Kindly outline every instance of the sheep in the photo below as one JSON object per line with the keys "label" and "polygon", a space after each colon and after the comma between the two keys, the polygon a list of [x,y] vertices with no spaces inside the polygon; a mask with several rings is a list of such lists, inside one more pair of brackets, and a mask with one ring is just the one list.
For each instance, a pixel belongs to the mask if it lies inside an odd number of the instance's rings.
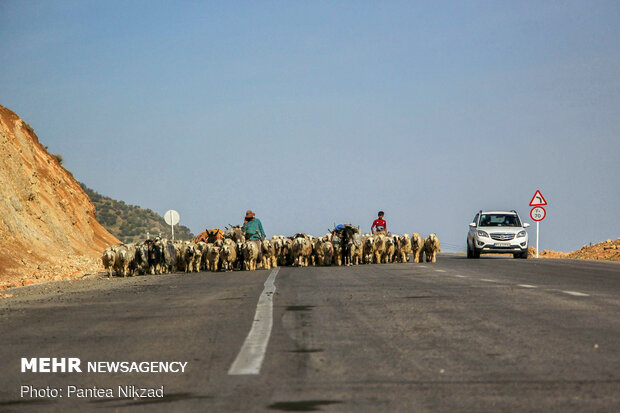
{"label": "sheep", "polygon": [[278,257],[275,251],[275,247],[274,249],[272,245],[273,251],[272,249],[271,260],[271,264],[272,268],[274,268],[278,266]]}
{"label": "sheep", "polygon": [[128,275],[133,275],[133,272],[130,271],[130,266],[135,257],[135,244],[123,244],[117,247],[117,252],[114,266],[117,274],[121,274],[124,278]]}
{"label": "sheep", "polygon": [[292,240],[283,236],[274,236],[271,243],[273,244],[277,264],[282,266],[290,264],[290,253],[292,244]]}
{"label": "sheep", "polygon": [[362,248],[363,258],[363,262],[367,264],[371,264],[373,261],[373,254],[374,248],[373,244],[374,242],[374,238],[373,236],[369,234],[365,234],[363,238],[363,244]]}
{"label": "sheep", "polygon": [[264,240],[261,242],[262,252],[262,265],[264,269],[270,269],[277,266],[275,250],[273,246],[269,240]]}
{"label": "sheep", "polygon": [[222,246],[218,245],[220,243],[213,243],[207,250],[207,259],[206,257],[207,270],[215,272],[218,271],[219,267],[220,253]]}
{"label": "sheep", "polygon": [[133,261],[130,266],[131,270],[136,274],[143,275],[147,273],[148,269],[148,246],[143,242],[136,244],[135,256]]}
{"label": "sheep", "polygon": [[282,253],[283,261],[283,265],[290,265],[293,263],[292,250],[292,246],[293,242],[292,238],[285,238]]}
{"label": "sheep", "polygon": [[322,265],[331,265],[334,255],[334,249],[333,244],[328,240],[326,240],[321,243],[320,250],[320,255],[321,259],[319,263],[317,264]]}
{"label": "sheep", "polygon": [[387,263],[392,263],[395,252],[395,242],[393,237],[391,236],[386,236],[385,243],[385,251],[384,255],[386,264]]}
{"label": "sheep", "polygon": [[256,241],[247,241],[242,245],[243,259],[243,264],[244,270],[248,271],[252,271],[257,269],[257,263],[260,258],[260,243]]}
{"label": "sheep", "polygon": [[335,236],[333,244],[334,250],[332,261],[333,265],[339,266],[343,265],[342,258],[342,244],[339,239]]}
{"label": "sheep", "polygon": [[322,265],[323,259],[324,259],[323,255],[322,246],[323,243],[322,238],[315,238],[312,242],[312,250],[311,257],[312,265],[314,266],[318,265]]}
{"label": "sheep", "polygon": [[293,264],[295,266],[308,266],[309,262],[312,252],[312,244],[310,239],[307,235],[303,234],[296,234],[292,244],[292,256],[294,261]]}
{"label": "sheep", "polygon": [[426,262],[430,262],[435,263],[436,261],[436,255],[440,250],[440,242],[438,237],[432,232],[426,239],[424,243],[424,250],[426,257]]}
{"label": "sheep", "polygon": [[180,259],[177,263],[177,267],[180,271],[189,272],[193,270],[195,256],[196,252],[193,244],[188,241],[177,243],[180,253]]}
{"label": "sheep", "polygon": [[116,248],[115,246],[111,246],[107,248],[106,249],[102,256],[102,262],[104,267],[108,273],[108,278],[112,278],[113,268],[115,263],[116,253]]}
{"label": "sheep", "polygon": [[202,241],[200,241],[196,243],[195,242],[194,247],[195,253],[193,262],[192,263],[192,268],[194,272],[199,272],[202,268],[202,257],[206,249],[207,244]]}
{"label": "sheep", "polygon": [[161,258],[154,268],[155,274],[170,273],[177,271],[180,260],[180,249],[181,245],[179,243],[175,243],[166,239],[156,241],[153,246],[154,251],[162,250],[158,254]]}
{"label": "sheep", "polygon": [[274,250],[274,254],[276,258],[277,264],[282,265],[286,265],[283,261],[284,238],[284,237],[280,236],[276,236],[274,235],[271,240],[271,244],[272,244]]}
{"label": "sheep", "polygon": [[206,244],[202,253],[201,262],[200,266],[201,270],[205,270],[208,271],[209,269],[208,256],[210,250],[213,246],[213,243],[206,243]]}
{"label": "sheep", "polygon": [[352,260],[353,262],[353,256],[355,248],[354,243],[350,240],[348,240],[344,246],[342,256],[343,254],[343,265],[345,266],[349,266],[353,265]]}
{"label": "sheep", "polygon": [[237,242],[236,242],[232,239],[225,239],[222,241],[217,243],[218,246],[221,247],[225,245],[228,245],[232,247],[236,247],[237,246]]}
{"label": "sheep", "polygon": [[363,263],[363,243],[362,239],[361,234],[356,234],[354,238],[354,247],[352,255],[352,262],[354,265],[358,265]]}
{"label": "sheep", "polygon": [[342,253],[344,262],[344,265],[350,266],[359,264],[359,257],[361,256],[362,238],[359,229],[350,224],[346,224],[342,232],[342,241],[341,246],[343,249]]}
{"label": "sheep", "polygon": [[147,257],[146,258],[147,262],[146,265],[145,272],[152,275],[161,273],[165,261],[164,256],[164,246],[160,239],[156,238],[157,239],[148,239],[143,242],[143,244],[146,248]]}
{"label": "sheep", "polygon": [[245,243],[237,242],[236,246],[236,250],[237,260],[235,263],[235,268],[239,270],[243,270],[244,260],[244,255],[243,250]]}
{"label": "sheep", "polygon": [[384,263],[386,258],[386,242],[387,236],[381,233],[377,233],[374,237],[373,246],[373,257],[375,263]]}
{"label": "sheep", "polygon": [[418,263],[423,262],[424,254],[424,242],[422,238],[418,232],[413,232],[411,240],[411,246],[413,258],[413,263]]}
{"label": "sheep", "polygon": [[194,265],[197,272],[205,269],[206,254],[208,247],[208,243],[203,241],[195,242],[196,254]]}
{"label": "sheep", "polygon": [[398,245],[399,261],[404,263],[408,262],[411,251],[411,241],[408,234],[404,234],[398,237]]}
{"label": "sheep", "polygon": [[234,244],[226,243],[221,247],[221,251],[219,255],[220,257],[220,268],[224,271],[233,271],[234,268],[237,261],[237,250],[236,245],[233,241]]}

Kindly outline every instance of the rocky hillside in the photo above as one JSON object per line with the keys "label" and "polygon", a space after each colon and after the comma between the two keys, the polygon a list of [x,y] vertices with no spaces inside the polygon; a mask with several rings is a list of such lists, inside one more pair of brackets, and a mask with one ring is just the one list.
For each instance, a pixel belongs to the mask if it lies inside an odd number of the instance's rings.
{"label": "rocky hillside", "polygon": [[107,245],[120,243],[117,239],[95,220],[95,207],[73,176],[61,166],[57,157],[50,155],[40,143],[33,130],[14,113],[0,105],[0,218],[0,287],[75,276],[100,270],[100,255]]}
{"label": "rocky hillside", "polygon": [[[170,233],[170,226],[166,224],[163,218],[155,212],[149,209],[144,209],[137,206],[129,205],[122,201],[118,201],[102,195],[89,188],[80,182],[81,187],[90,198],[96,208],[95,217],[107,230],[123,242],[127,243],[134,242],[146,239],[147,233],[153,236],[161,234],[168,237]],[[189,228],[181,225],[175,225],[175,239],[186,240],[192,240],[194,237]]]}

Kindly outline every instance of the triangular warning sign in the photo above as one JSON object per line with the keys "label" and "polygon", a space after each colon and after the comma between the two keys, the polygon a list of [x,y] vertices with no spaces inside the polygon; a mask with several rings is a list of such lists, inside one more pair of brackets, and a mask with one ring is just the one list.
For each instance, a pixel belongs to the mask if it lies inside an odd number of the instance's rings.
{"label": "triangular warning sign", "polygon": [[539,190],[537,190],[529,204],[531,206],[542,206],[547,205],[547,203],[542,194]]}

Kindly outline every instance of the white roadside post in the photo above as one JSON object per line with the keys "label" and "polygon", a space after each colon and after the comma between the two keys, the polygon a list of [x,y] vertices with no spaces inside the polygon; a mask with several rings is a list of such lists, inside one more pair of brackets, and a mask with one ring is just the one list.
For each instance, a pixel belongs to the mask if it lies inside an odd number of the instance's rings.
{"label": "white roadside post", "polygon": [[546,211],[543,207],[544,205],[548,205],[541,192],[537,190],[532,199],[529,205],[533,207],[530,212],[530,216],[536,223],[536,258],[539,258],[539,225],[540,221],[544,220],[546,216]]}
{"label": "white roadside post", "polygon": [[536,224],[536,258],[539,258],[539,221],[537,221]]}
{"label": "white roadside post", "polygon": [[173,239],[174,241],[174,225],[178,224],[179,220],[180,220],[180,216],[178,212],[174,210],[169,210],[164,214],[164,219],[167,224],[171,226],[172,241]]}

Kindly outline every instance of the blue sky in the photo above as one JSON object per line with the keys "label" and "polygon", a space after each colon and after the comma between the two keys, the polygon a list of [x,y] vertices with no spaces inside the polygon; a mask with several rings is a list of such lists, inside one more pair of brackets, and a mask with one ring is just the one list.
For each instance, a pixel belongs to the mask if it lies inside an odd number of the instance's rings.
{"label": "blue sky", "polygon": [[352,222],[367,230],[379,209],[385,210],[389,228],[396,232],[437,232],[446,250],[464,250],[468,222],[479,209],[515,209],[530,223],[528,202],[538,188],[548,200],[547,218],[541,225],[541,249],[574,250],[586,244],[620,236],[620,8],[618,1],[480,2],[330,2],[0,1],[0,102],[32,125],[42,142],[65,159],[65,166],[81,181],[102,194],[163,213],[172,207],[181,213],[181,223],[195,231],[241,222],[246,209],[254,209],[269,235],[305,231],[319,236],[335,223]]}

